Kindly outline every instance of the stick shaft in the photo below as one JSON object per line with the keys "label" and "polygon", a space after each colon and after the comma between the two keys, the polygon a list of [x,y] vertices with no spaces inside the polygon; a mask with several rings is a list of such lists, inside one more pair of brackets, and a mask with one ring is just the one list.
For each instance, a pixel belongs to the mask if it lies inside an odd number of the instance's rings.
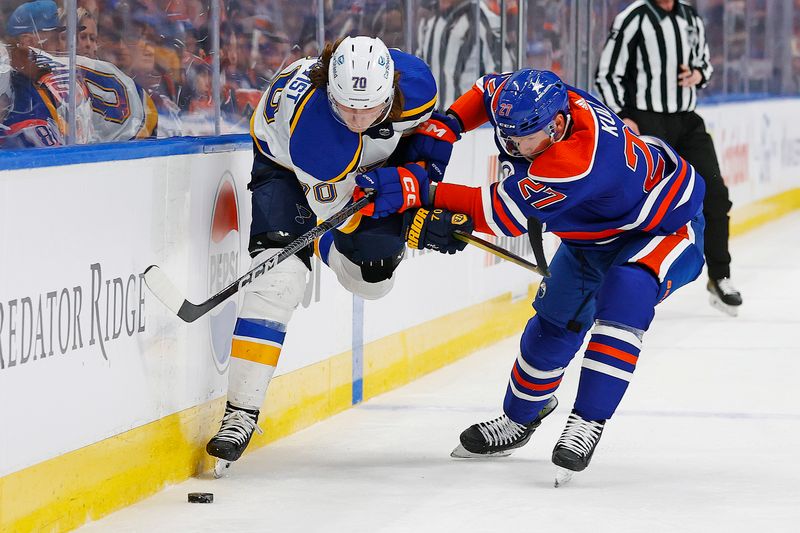
{"label": "stick shaft", "polygon": [[369,190],[366,195],[355,202],[347,206],[303,235],[291,242],[278,253],[265,261],[253,267],[249,271],[225,288],[201,303],[195,304],[184,298],[178,309],[178,302],[183,298],[166,276],[156,265],[149,266],[144,275],[145,281],[153,294],[184,321],[192,322],[204,315],[238,292],[243,287],[262,275],[286,259],[310,244],[319,237],[368,205],[372,200],[375,194]]}
{"label": "stick shaft", "polygon": [[468,233],[456,229],[453,234],[457,239],[477,247],[500,258],[537,273],[544,276],[544,271],[537,265],[509,251],[490,242]]}

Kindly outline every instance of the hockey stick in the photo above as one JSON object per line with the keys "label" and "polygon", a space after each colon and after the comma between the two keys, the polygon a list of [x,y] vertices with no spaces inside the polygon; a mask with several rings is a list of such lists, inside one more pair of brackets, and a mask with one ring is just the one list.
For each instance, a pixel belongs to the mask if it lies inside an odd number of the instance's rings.
{"label": "hockey stick", "polygon": [[455,238],[461,241],[475,246],[500,258],[537,273],[545,277],[549,277],[549,271],[545,263],[544,269],[509,251],[490,242],[460,230],[454,230],[453,234]]}
{"label": "hockey stick", "polygon": [[344,208],[303,235],[291,242],[277,254],[257,265],[224,289],[199,304],[195,304],[185,299],[178,289],[157,265],[152,265],[147,268],[144,273],[145,282],[153,294],[168,308],[186,322],[192,322],[210,311],[233,295],[246,285],[297,252],[312,243],[319,237],[365,207],[373,200],[375,193],[369,189],[362,198]]}
{"label": "hockey stick", "polygon": [[527,221],[529,239],[534,255],[534,257],[544,277],[549,277],[551,275],[543,248],[542,225],[540,221],[534,217],[530,217]]}

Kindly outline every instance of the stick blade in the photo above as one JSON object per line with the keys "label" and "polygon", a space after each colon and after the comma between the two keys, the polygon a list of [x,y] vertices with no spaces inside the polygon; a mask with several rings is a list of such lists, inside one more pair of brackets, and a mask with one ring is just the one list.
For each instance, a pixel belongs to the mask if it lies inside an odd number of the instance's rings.
{"label": "stick blade", "polygon": [[153,294],[169,309],[175,314],[179,314],[181,307],[185,301],[182,294],[161,269],[156,265],[151,265],[145,270],[144,275],[145,283]]}

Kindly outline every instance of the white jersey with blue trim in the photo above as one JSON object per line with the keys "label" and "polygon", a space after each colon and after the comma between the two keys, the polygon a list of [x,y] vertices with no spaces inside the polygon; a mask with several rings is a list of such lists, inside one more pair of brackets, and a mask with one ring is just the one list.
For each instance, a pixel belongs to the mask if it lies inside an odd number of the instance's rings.
{"label": "white jersey with blue trim", "polygon": [[[158,113],[152,98],[133,79],[111,63],[78,55],[76,72],[79,83],[76,98],[76,143],[123,141],[154,137],[157,129]],[[40,82],[44,84],[55,98],[59,115],[67,122],[67,108],[69,84],[69,56],[50,53],[33,48],[35,62],[50,72]]]}
{"label": "white jersey with blue trim", "polygon": [[326,89],[312,86],[308,73],[318,58],[305,58],[294,62],[280,72],[262,97],[251,119],[251,133],[257,153],[293,172],[302,185],[311,208],[319,218],[324,219],[338,211],[351,200],[357,174],[382,166],[396,149],[401,137],[429,118],[436,103],[437,96],[435,82],[428,66],[415,56],[393,49],[389,51],[395,63],[395,70],[400,72],[400,89],[403,94],[404,106],[399,120],[388,120],[371,128],[362,134],[354,133],[336,119],[330,109]]}

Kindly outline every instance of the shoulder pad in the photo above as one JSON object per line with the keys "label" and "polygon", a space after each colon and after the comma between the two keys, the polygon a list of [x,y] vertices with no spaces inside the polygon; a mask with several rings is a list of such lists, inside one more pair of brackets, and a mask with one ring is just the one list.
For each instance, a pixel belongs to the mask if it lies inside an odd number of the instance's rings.
{"label": "shoulder pad", "polygon": [[327,97],[324,90],[313,89],[306,93],[295,109],[290,121],[290,129],[289,152],[294,165],[318,180],[331,182],[343,180],[349,172],[353,172],[358,166],[362,151],[362,143],[361,136],[352,132],[334,118],[328,106]]}
{"label": "shoulder pad", "polygon": [[402,121],[417,120],[434,109],[437,99],[437,90],[435,80],[427,64],[421,59],[415,56],[396,49],[390,49],[390,54],[395,63],[395,69],[400,72],[400,79],[399,84],[404,100],[404,109],[401,117]]}

